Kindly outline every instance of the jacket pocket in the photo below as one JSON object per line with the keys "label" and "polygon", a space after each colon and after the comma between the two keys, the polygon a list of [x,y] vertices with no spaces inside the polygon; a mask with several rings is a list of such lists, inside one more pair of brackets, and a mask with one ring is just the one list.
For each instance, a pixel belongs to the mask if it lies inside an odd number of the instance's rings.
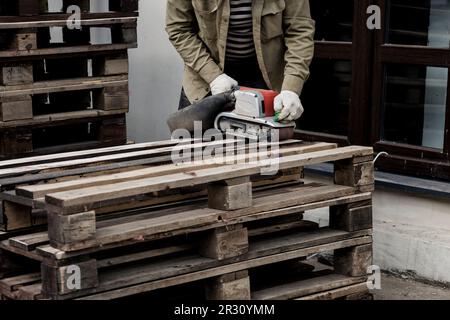
{"label": "jacket pocket", "polygon": [[283,12],[285,9],[286,5],[284,0],[266,0],[263,9],[262,13],[261,30],[261,35],[263,40],[269,40],[283,35]]}
{"label": "jacket pocket", "polygon": [[205,15],[213,13],[213,12],[217,11],[218,7],[218,0],[192,0],[192,4],[196,12],[197,13],[201,15]]}
{"label": "jacket pocket", "polygon": [[199,29],[199,36],[203,39],[209,39],[209,40],[217,38],[217,22],[218,0],[192,0],[192,2],[195,12]]}

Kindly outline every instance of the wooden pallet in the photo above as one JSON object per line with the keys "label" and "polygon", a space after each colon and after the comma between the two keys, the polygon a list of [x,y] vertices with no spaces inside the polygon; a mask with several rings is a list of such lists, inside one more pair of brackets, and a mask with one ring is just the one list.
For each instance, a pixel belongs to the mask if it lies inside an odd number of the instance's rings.
{"label": "wooden pallet", "polygon": [[[0,162],[0,183],[4,192],[0,195],[4,201],[3,212],[4,225],[6,230],[12,230],[31,227],[34,213],[45,209],[44,193],[25,195],[15,188],[21,185],[50,186],[47,182],[63,182],[68,180],[73,182],[81,178],[94,179],[90,182],[83,179],[83,183],[103,184],[108,182],[112,175],[114,181],[125,181],[133,177],[150,176],[157,174],[159,170],[166,168],[170,172],[180,172],[187,167],[171,167],[171,153],[180,141],[164,141],[162,142],[148,143],[60,154]],[[193,196],[206,196],[206,186],[200,186],[196,192],[192,192],[193,188],[189,187],[180,195],[180,190],[159,192],[165,194],[165,198],[149,196],[142,196],[130,203],[104,207],[96,211],[102,213],[110,211],[128,209],[133,206],[141,206],[141,204],[153,204],[163,202],[183,200]],[[298,152],[319,150],[334,147],[334,145],[324,143],[312,144],[301,144],[300,150],[298,141],[290,140],[281,144],[283,154],[293,154]],[[198,142],[191,145],[191,141],[186,141],[185,151],[190,150],[192,154],[197,148],[210,148],[224,145],[224,142]],[[277,176],[265,179],[276,182],[284,182],[290,180]],[[234,140],[229,140],[225,144],[234,150]],[[288,179],[294,176],[297,180],[301,177],[297,174],[288,174]],[[108,175],[103,179],[97,179],[99,174]],[[210,164],[204,164],[203,167],[210,167]],[[61,191],[61,185],[55,185]],[[248,147],[242,146],[239,151]],[[154,172],[146,172],[147,168]],[[192,164],[192,168],[198,167]],[[155,165],[160,167],[154,169]]]}
{"label": "wooden pallet", "polygon": [[[137,35],[136,31],[137,19],[137,1],[118,1],[110,0],[109,11],[101,12],[91,12],[88,1],[64,2],[61,13],[45,13],[45,6],[39,5],[39,1],[29,1],[34,4],[22,4],[14,1],[19,8],[15,11],[7,8],[3,10],[7,15],[9,9],[13,14],[18,11],[19,16],[0,16],[0,59],[21,56],[51,55],[78,52],[85,52],[126,49],[137,47]],[[81,28],[72,29],[67,27],[67,22],[71,17],[73,13],[65,13],[68,5],[72,5],[75,3],[80,6],[83,13],[78,21]],[[103,30],[105,39],[97,44],[95,34],[98,30]],[[33,16],[21,17],[20,7],[24,8]],[[51,38],[51,32],[60,32],[61,39]]]}
{"label": "wooden pallet", "polygon": [[[0,5],[0,16],[2,19],[15,16],[25,16],[31,20],[34,16],[51,13],[55,11],[50,12],[49,7],[48,0],[11,0],[9,1],[3,1]],[[104,2],[108,4],[108,12],[122,12],[126,13],[131,12],[136,12],[138,9],[138,0],[104,0]],[[91,12],[90,4],[89,0],[72,0],[68,1],[64,0],[61,7],[57,12],[66,12],[69,5],[78,5],[81,9],[83,13]]]}
{"label": "wooden pallet", "polygon": [[[47,0],[11,0],[0,3],[0,158],[5,159],[56,152],[108,146],[126,143],[126,133],[125,114],[129,111],[128,63],[127,48],[137,47],[136,29],[138,0],[111,0],[102,2],[102,8],[90,7],[89,0],[62,1],[61,9],[50,7]],[[74,12],[66,12],[70,5],[77,5],[82,12],[79,21],[81,28],[68,28],[67,22]],[[101,37],[103,42],[96,42]]]}
{"label": "wooden pallet", "polygon": [[17,127],[44,125],[51,122],[84,118],[88,114],[93,116],[111,113],[124,113],[128,112],[129,104],[128,79],[128,60],[126,51],[117,53],[91,57],[59,58],[34,60],[27,63],[19,62],[0,63],[0,91],[0,130]]}
{"label": "wooden pallet", "polygon": [[[265,162],[226,164],[205,161],[179,165],[170,164],[170,155],[175,148],[188,150],[218,147],[220,142],[192,142],[178,146],[165,142],[125,147],[119,148],[34,158],[0,163],[5,214],[8,220],[27,221],[22,227],[31,227],[30,217],[39,210],[47,212],[48,232],[26,232],[2,241],[3,261],[15,261],[9,257],[24,257],[41,265],[40,280],[24,277],[27,285],[3,294],[7,296],[60,299],[85,298],[103,299],[117,298],[200,281],[206,281],[206,291],[210,299],[223,298],[248,299],[254,293],[256,298],[262,289],[250,291],[251,273],[253,269],[306,257],[319,252],[332,250],[336,253],[333,274],[340,275],[331,289],[336,290],[346,286],[349,295],[357,292],[348,287],[357,285],[361,289],[367,267],[371,261],[371,232],[373,176],[373,149],[361,147],[336,148],[334,144],[285,141],[280,150],[279,167],[288,174],[267,178],[259,175]],[[335,184],[303,183],[299,181],[300,169],[304,165],[335,161]],[[313,224],[301,220],[302,212],[330,206],[330,228],[319,229]],[[83,275],[82,287],[77,289],[67,286],[67,272],[75,264]],[[241,161],[255,156],[248,146],[231,146],[227,144],[223,147],[234,150]],[[239,154],[239,148],[249,152]],[[304,297],[300,293],[292,298]]]}
{"label": "wooden pallet", "polygon": [[43,154],[90,148],[111,146],[125,144],[127,140],[126,129],[126,118],[124,113],[106,112],[107,113],[95,112],[77,112],[75,117],[72,113],[65,114],[60,117],[58,121],[51,121],[38,125],[7,129],[0,131],[0,158],[5,159],[27,156],[34,154]]}

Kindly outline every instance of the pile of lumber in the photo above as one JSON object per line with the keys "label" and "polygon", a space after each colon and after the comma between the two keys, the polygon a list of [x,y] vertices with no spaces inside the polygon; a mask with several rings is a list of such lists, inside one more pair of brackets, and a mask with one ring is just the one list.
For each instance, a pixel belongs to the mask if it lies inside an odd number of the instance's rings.
{"label": "pile of lumber", "polygon": [[[129,108],[128,71],[128,57],[127,49],[137,47],[137,36],[138,0],[111,0],[102,2],[103,8],[90,8],[90,0],[62,1],[61,7],[55,8],[51,7],[48,0],[7,0],[0,3],[0,158],[4,159],[17,157],[52,153],[123,144],[126,143],[126,125],[125,116]],[[73,15],[74,11],[67,10],[74,4],[80,9],[80,16]]]}
{"label": "pile of lumber", "polygon": [[[341,148],[329,143],[309,143],[293,140],[282,142],[275,149],[275,143],[265,144],[272,153],[277,153],[279,170],[272,175],[262,175],[260,170],[268,165],[251,144],[243,145],[231,140],[209,142],[194,140],[156,142],[42,156],[0,162],[0,196],[3,201],[3,231],[0,235],[0,293],[4,299],[116,299],[141,295],[176,298],[241,299],[327,299],[368,297],[367,269],[372,259],[372,228],[373,152],[371,148],[354,146]],[[334,181],[325,184],[304,178],[303,166],[333,161],[335,165]],[[303,219],[304,211],[330,207],[330,227],[320,228],[317,224]],[[219,150],[236,155],[234,163],[193,159],[195,151]],[[325,251],[333,253],[333,265],[323,266],[310,258]],[[183,163],[172,164],[173,153],[181,151],[186,155]]]}

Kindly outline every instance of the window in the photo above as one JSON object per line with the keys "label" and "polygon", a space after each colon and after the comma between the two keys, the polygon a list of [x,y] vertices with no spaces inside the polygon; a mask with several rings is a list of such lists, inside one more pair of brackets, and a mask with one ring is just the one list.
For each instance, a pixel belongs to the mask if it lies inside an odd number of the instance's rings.
{"label": "window", "polygon": [[[386,151],[391,155],[381,158],[377,165],[382,170],[450,180],[450,85],[449,78],[450,56],[450,0],[346,0],[340,1],[310,0],[312,13],[317,25],[316,38],[316,55],[311,68],[311,77],[305,87],[302,97],[306,110],[304,116],[299,122],[299,137],[308,140],[323,140],[337,142],[341,144],[356,144],[373,145],[376,151]],[[366,26],[367,7],[372,4],[378,4],[382,10],[383,24],[381,30],[369,31]]]}

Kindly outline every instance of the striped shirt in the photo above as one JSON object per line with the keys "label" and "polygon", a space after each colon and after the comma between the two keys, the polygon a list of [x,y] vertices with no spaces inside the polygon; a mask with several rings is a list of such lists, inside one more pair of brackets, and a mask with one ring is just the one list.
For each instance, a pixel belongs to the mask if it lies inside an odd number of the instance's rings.
{"label": "striped shirt", "polygon": [[227,43],[226,59],[231,60],[235,60],[254,57],[256,55],[254,42],[253,38],[252,3],[253,0],[230,0],[230,19]]}

